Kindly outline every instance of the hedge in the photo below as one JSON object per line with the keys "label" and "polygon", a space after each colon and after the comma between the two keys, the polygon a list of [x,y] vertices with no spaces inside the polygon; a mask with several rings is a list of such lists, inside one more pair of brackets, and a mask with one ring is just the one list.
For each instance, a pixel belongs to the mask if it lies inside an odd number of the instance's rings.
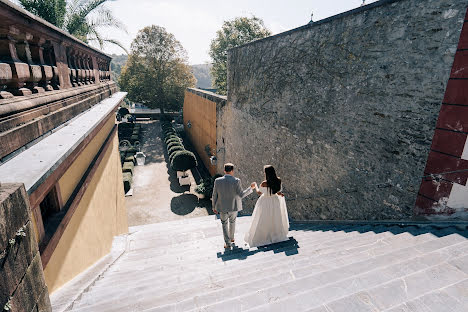
{"label": "hedge", "polygon": [[179,142],[172,142],[168,144],[167,147],[168,151],[171,147],[175,146],[179,146],[183,147],[183,144]]}
{"label": "hedge", "polygon": [[125,162],[123,166],[122,170],[125,174],[125,172],[131,172],[129,173],[133,174],[134,167],[134,163],[130,161],[126,162]]}
{"label": "hedge", "polygon": [[169,156],[176,151],[184,150],[186,149],[182,146],[172,146],[172,147],[168,149],[168,154]]}
{"label": "hedge", "polygon": [[179,140],[181,139],[174,138],[169,139],[166,143],[167,145],[171,143],[183,143]]}
{"label": "hedge", "polygon": [[167,145],[167,141],[171,139],[179,139],[177,140],[181,141],[180,137],[179,137],[176,135],[171,134],[171,135],[165,137],[165,141]]}
{"label": "hedge", "polygon": [[197,161],[195,156],[192,152],[185,150],[181,151],[176,152],[172,159],[171,163],[171,167],[173,170],[180,171],[185,171],[193,168],[197,166]]}
{"label": "hedge", "polygon": [[123,177],[124,191],[126,193],[131,189],[132,181],[132,174],[128,172],[124,172],[126,173],[123,173]]}
{"label": "hedge", "polygon": [[136,162],[135,156],[131,155],[133,156],[129,156],[125,157],[125,162],[132,162],[134,165]]}
{"label": "hedge", "polygon": [[174,130],[166,130],[168,131],[164,131],[164,136],[166,137],[170,135],[177,135],[177,132]]}

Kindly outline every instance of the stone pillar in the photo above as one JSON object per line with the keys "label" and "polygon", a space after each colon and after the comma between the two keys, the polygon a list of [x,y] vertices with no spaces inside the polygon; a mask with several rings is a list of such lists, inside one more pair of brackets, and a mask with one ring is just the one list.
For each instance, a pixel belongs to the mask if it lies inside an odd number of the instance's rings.
{"label": "stone pillar", "polygon": [[67,53],[65,44],[61,43],[52,42],[56,65],[57,71],[58,80],[61,88],[71,88],[72,84],[70,78]]}
{"label": "stone pillar", "polygon": [[94,74],[94,78],[96,83],[100,83],[100,74],[99,69],[98,60],[96,56],[93,56],[91,57],[93,69]]}
{"label": "stone pillar", "polygon": [[46,91],[43,88],[38,86],[38,82],[42,80],[42,71],[40,66],[34,63],[31,54],[30,46],[30,42],[32,42],[33,36],[29,33],[20,34],[15,36],[20,39],[17,42],[16,46],[19,59],[20,59],[28,64],[29,72],[30,73],[29,77],[26,81],[26,87],[34,93],[41,93]]}
{"label": "stone pillar", "polygon": [[18,56],[16,44],[18,43],[13,36],[19,36],[19,30],[11,26],[6,31],[4,28],[0,34],[0,52],[4,62],[10,66],[10,70],[7,69],[8,66],[2,65],[3,72],[2,76],[2,80],[5,85],[3,88],[2,97],[5,98],[11,97],[11,95],[29,95],[33,92],[25,87],[25,83],[31,76],[29,65],[21,60]]}
{"label": "stone pillar", "polygon": [[50,83],[54,75],[52,67],[50,64],[45,64],[44,55],[44,49],[45,39],[41,38],[34,38],[33,42],[30,45],[31,56],[34,63],[39,64],[42,72],[42,78],[39,83],[40,87],[47,91],[52,91],[53,89]]}
{"label": "stone pillar", "polygon": [[52,311],[47,287],[45,283],[40,254],[34,232],[34,224],[30,209],[28,197],[24,188],[23,184],[7,184],[3,183],[0,187],[0,308],[9,307],[10,311],[21,312],[40,311],[47,312]]}

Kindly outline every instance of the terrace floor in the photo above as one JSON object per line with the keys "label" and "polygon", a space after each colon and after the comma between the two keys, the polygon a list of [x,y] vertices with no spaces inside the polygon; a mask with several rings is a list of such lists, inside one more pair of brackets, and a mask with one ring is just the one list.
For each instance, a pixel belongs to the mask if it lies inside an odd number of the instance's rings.
{"label": "terrace floor", "polygon": [[126,204],[129,226],[133,226],[147,224],[176,220],[189,217],[199,217],[213,214],[208,201],[199,201],[196,195],[189,193],[194,188],[179,186],[176,174],[170,167],[166,150],[165,145],[162,140],[162,136],[160,122],[156,120],[142,123],[142,150],[146,156],[146,161],[144,166],[136,166],[134,170],[133,191],[133,196],[126,196]]}

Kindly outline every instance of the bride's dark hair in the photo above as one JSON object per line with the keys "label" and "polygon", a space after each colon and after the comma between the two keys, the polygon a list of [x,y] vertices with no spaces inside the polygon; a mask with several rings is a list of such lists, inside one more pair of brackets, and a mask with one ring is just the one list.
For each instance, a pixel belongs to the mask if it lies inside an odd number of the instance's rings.
{"label": "bride's dark hair", "polygon": [[265,165],[264,168],[265,175],[266,179],[266,184],[267,186],[270,190],[270,194],[275,194],[281,190],[281,180],[278,176],[277,178],[276,172],[273,166],[269,165]]}

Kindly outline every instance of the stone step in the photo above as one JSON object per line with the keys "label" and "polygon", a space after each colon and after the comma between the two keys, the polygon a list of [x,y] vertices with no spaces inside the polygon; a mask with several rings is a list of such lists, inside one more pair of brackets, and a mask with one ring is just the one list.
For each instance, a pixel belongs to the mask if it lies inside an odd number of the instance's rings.
{"label": "stone step", "polygon": [[[217,237],[207,238],[198,241],[174,245],[170,247],[162,249],[159,249],[155,252],[147,251],[142,256],[140,252],[135,252],[129,251],[125,256],[123,261],[129,267],[133,269],[135,265],[141,266],[147,263],[154,266],[154,259],[157,258],[162,261],[165,257],[170,256],[170,262],[174,258],[182,257],[187,254],[193,254],[193,250],[197,250],[199,254],[213,254],[213,251],[225,249],[220,249],[219,236]],[[361,239],[375,234],[371,232],[361,233],[359,231],[347,232],[315,232],[305,233],[290,231],[289,236],[297,240],[302,240],[303,237],[306,244],[319,242],[323,245],[326,241],[327,244],[336,243],[340,243],[340,240],[348,240],[355,236],[362,235]],[[202,253],[205,249],[207,253]]]}
{"label": "stone step", "polygon": [[[303,301],[310,305],[310,300],[324,300],[323,294],[334,295],[339,294],[339,291],[359,291],[348,285],[364,287],[377,283],[382,283],[398,274],[404,275],[415,270],[426,268],[430,265],[435,265],[443,261],[446,255],[440,256],[439,251],[413,257],[415,248],[414,246],[392,256],[387,256],[371,259],[366,262],[359,262],[348,265],[329,272],[324,272],[294,279],[274,285],[269,284],[252,286],[245,291],[245,287],[238,287],[230,291],[230,300],[225,300],[222,294],[209,293],[210,297],[204,303],[200,297],[193,298],[171,305],[178,311],[186,311],[200,309],[204,311],[218,311],[225,306],[233,306],[222,311],[237,311],[250,309],[256,306],[267,305],[258,309],[260,311],[271,311],[272,307],[269,303],[273,300],[280,300],[280,298],[287,298],[305,291],[312,293],[315,289],[314,299],[307,300],[308,296],[303,295],[300,299],[294,298],[290,300],[281,299],[288,302],[280,306],[285,311],[296,311]],[[398,271],[398,268],[408,266],[409,271],[402,270]],[[171,306],[165,306],[160,311],[167,307],[170,312]],[[468,248],[467,242],[462,242],[466,248]],[[396,271],[393,275],[386,273]],[[453,249],[446,249],[447,253]],[[316,297],[319,293],[322,297]],[[449,247],[441,247],[444,249]]]}
{"label": "stone step", "polygon": [[[265,278],[262,280],[258,280],[255,285],[270,285],[274,280],[278,283],[289,280],[293,276],[297,274],[297,272],[289,271],[276,275],[274,278],[268,275],[271,275],[271,271],[265,270]],[[178,293],[178,298],[176,293],[171,293],[164,298],[160,298],[157,302],[160,304],[166,302],[177,301],[186,298],[187,294],[188,293],[192,295],[200,292],[200,289],[203,293],[206,287],[193,287],[191,290],[187,289]],[[143,297],[147,296],[148,304],[154,304],[155,296],[160,296],[161,294],[159,291],[151,289],[146,292],[142,292],[139,294]],[[235,283],[236,279],[244,282],[246,276],[239,278],[237,277],[233,279],[227,280],[224,284],[220,282],[215,283],[220,287],[227,287],[222,291],[229,292],[230,283]],[[324,268],[311,267],[309,263],[309,268],[302,271],[308,272],[308,274],[316,273],[324,271]],[[132,306],[132,309],[141,309],[145,307],[144,303],[141,299],[138,306]],[[210,293],[206,295],[207,300],[211,300],[211,296],[220,297],[216,294]],[[103,305],[95,306],[92,308],[102,310]],[[252,285],[250,288],[244,284],[241,289],[251,289]],[[203,296],[202,295],[197,298],[199,302]],[[398,259],[399,254],[394,257]],[[125,303],[119,303],[120,306]],[[363,267],[367,267],[367,265],[363,265]],[[330,272],[336,269],[331,269]],[[387,259],[390,256],[386,256]],[[409,252],[413,249],[407,251]]]}
{"label": "stone step", "polygon": [[[353,310],[356,298],[367,291],[375,292],[375,296],[382,295],[389,300],[395,296],[393,286],[404,285],[408,278],[414,281],[422,276],[436,272],[447,280],[441,283],[437,275],[433,275],[435,283],[429,279],[423,280],[427,283],[420,289],[434,290],[460,281],[468,276],[447,261],[456,256],[458,260],[465,259],[468,254],[468,243],[465,241],[445,247],[440,244],[435,245],[433,241],[423,244],[422,248],[415,247],[419,251],[423,249],[436,249],[415,259],[408,260],[404,263],[393,264],[382,270],[375,270],[346,279],[333,284],[327,284],[322,287],[314,289],[308,288],[298,290],[296,294],[292,293],[288,287],[288,296],[255,308],[251,305],[248,311],[283,311],[287,308],[296,311],[307,311],[325,305],[332,311],[343,311],[340,306],[346,307],[345,302],[349,304],[349,311],[367,311],[366,307],[359,305]],[[272,291],[264,293],[263,297],[275,295]],[[384,294],[386,288],[389,292]],[[331,307],[330,302],[335,302]]]}
{"label": "stone step", "polygon": [[[359,246],[368,243],[372,243],[381,238],[395,236],[387,232],[376,234],[372,232],[368,232],[361,234],[357,232],[355,234],[349,233],[341,238],[337,238],[333,235],[329,236],[329,240],[322,238],[319,244],[313,241],[305,240],[303,244],[299,239],[301,254],[308,255],[305,251],[323,255],[330,253],[347,253],[346,249],[338,251],[336,250],[342,247],[350,248],[357,245]],[[168,265],[173,267],[180,266],[184,267],[186,262],[197,265],[198,261],[210,261],[214,257],[210,255],[212,252],[213,247],[208,247],[206,254],[197,249],[195,256],[193,251],[188,253],[191,257],[182,259],[168,255],[164,257],[157,258],[157,262],[153,263],[149,266],[145,267],[139,263],[133,263],[130,267],[138,267],[132,270],[132,275],[135,279],[144,278],[147,274],[147,270],[151,271],[156,270],[160,271],[164,274]],[[258,261],[265,261],[267,257],[275,257],[275,250],[269,250],[266,252],[257,252],[252,255],[255,251],[246,251],[250,253],[248,262],[253,263],[253,260]],[[120,272],[107,272],[106,278],[102,280],[107,284],[113,285],[115,280],[119,280],[124,276],[128,274],[128,271]],[[212,263],[209,269],[214,270],[220,267],[225,270],[226,262],[218,261],[218,263]],[[243,253],[233,253],[232,258],[240,257]],[[296,245],[286,245],[286,249],[294,249]],[[100,281],[95,286],[103,285]],[[127,261],[123,258],[118,261]],[[310,251],[306,247],[311,246]],[[119,264],[114,267],[118,268]],[[197,271],[195,274],[199,274]]]}
{"label": "stone step", "polygon": [[[440,311],[449,312],[466,312],[468,304],[468,279],[466,279],[449,286],[426,294],[386,310],[383,312],[405,312],[410,311],[419,312],[423,312],[427,311],[432,312]],[[316,312],[314,309],[310,312]]]}
{"label": "stone step", "polygon": [[[273,254],[271,264],[267,261],[259,261],[256,266],[250,263],[248,269],[238,268],[235,270],[228,270],[224,267],[215,271],[211,266],[205,270],[197,269],[197,264],[187,268],[181,267],[173,271],[181,272],[185,271],[189,272],[193,269],[192,275],[199,280],[184,282],[189,288],[192,283],[218,283],[216,279],[223,278],[228,274],[228,276],[240,276],[253,273],[258,274],[267,267],[276,267],[280,270],[284,265],[288,266],[288,270],[295,268],[299,273],[302,267],[312,265],[321,266],[325,269],[342,266],[344,261],[340,261],[337,254],[326,257],[323,253],[318,253],[313,250],[308,257],[309,253],[303,254],[299,260],[292,261],[287,257],[278,259]],[[160,280],[161,276],[155,276],[154,271],[148,270],[153,273],[149,277],[146,271],[146,278],[137,278],[135,283],[127,285],[129,288],[135,287],[142,290],[150,286],[155,289],[154,280],[156,279]],[[83,304],[88,297],[94,302],[99,301],[100,297],[106,297],[107,295],[120,293],[126,291],[127,287],[121,290],[115,290],[113,287],[109,290],[103,290],[102,295],[98,296],[96,292],[100,287],[92,288],[93,291],[84,295],[80,304]],[[407,242],[407,237],[400,237],[395,235],[385,240],[385,250],[388,252],[392,251],[393,244],[399,248],[398,241]],[[358,258],[362,260],[372,256],[376,251],[363,255]],[[421,242],[427,238],[420,236],[420,239],[411,241],[411,243]],[[182,286],[179,284],[172,287],[161,289],[164,290],[173,289]],[[355,253],[361,252],[359,249],[354,249]],[[328,262],[326,266],[322,264],[325,260]],[[348,257],[350,254],[342,255],[342,257]],[[170,277],[168,283],[175,278]],[[349,260],[356,261],[355,257]],[[428,235],[427,239],[432,239]],[[178,279],[177,283],[182,283]],[[121,283],[119,288],[123,288]],[[205,275],[202,279],[199,278]],[[166,286],[168,284],[162,283]]]}

